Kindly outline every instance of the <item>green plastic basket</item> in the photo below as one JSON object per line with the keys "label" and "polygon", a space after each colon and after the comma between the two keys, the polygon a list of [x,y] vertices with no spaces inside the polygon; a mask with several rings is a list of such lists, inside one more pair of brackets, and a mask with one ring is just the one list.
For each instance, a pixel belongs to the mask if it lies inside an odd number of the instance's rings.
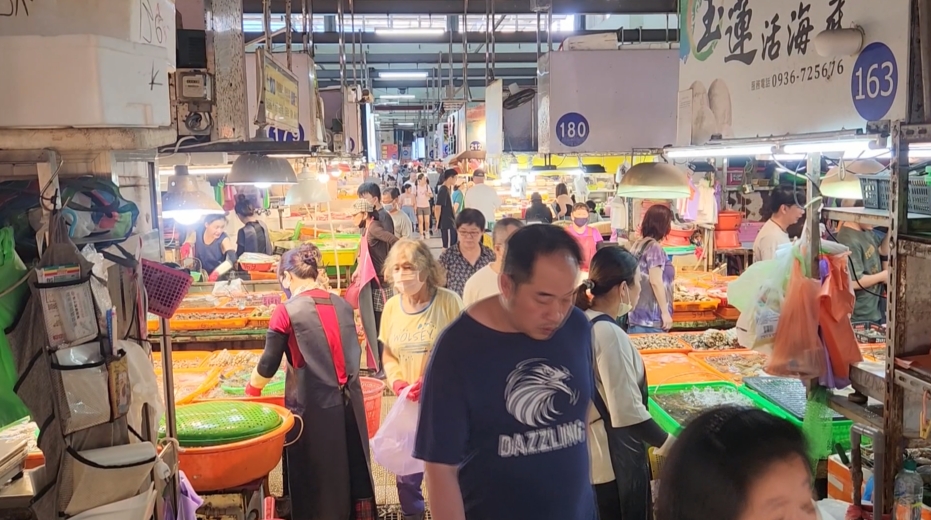
{"label": "green plastic basket", "polygon": [[777,407],[758,396],[756,397],[742,393],[737,385],[730,382],[702,382],[696,383],[673,384],[650,387],[649,392],[650,396],[648,404],[648,409],[654,419],[661,428],[668,433],[676,436],[680,435],[684,427],[680,424],[655,401],[652,396],[657,395],[683,392],[696,388],[709,388],[730,389],[747,397],[759,408],[780,418],[787,419],[787,414]]}
{"label": "green plastic basket", "polygon": [[[738,390],[759,405],[765,405],[778,410],[781,414],[780,416],[784,418],[801,429],[803,426],[803,421],[795,416],[791,412],[745,385],[742,385]],[[850,430],[854,422],[847,419],[836,419],[832,421],[832,433],[833,443],[841,445],[845,450],[849,450],[852,444],[850,434]]]}
{"label": "green plastic basket", "polygon": [[[181,447],[207,447],[234,443],[259,437],[279,427],[283,420],[278,412],[271,408],[258,403],[231,401],[209,401],[176,407],[177,438]],[[164,422],[160,425],[159,436],[164,437]]]}

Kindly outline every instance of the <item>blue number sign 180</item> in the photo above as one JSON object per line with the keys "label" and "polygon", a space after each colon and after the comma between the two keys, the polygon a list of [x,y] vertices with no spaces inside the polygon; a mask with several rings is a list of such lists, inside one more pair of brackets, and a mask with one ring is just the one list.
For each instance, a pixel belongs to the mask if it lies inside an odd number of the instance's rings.
{"label": "blue number sign 180", "polygon": [[866,46],[858,57],[851,74],[851,92],[853,104],[861,117],[868,121],[875,121],[883,119],[892,107],[896,96],[898,79],[898,70],[895,56],[889,47],[882,43],[875,42]]}
{"label": "blue number sign 180", "polygon": [[556,136],[559,142],[568,147],[575,147],[579,146],[585,142],[590,133],[590,127],[588,121],[583,115],[573,112],[569,112],[560,117],[556,123]]}

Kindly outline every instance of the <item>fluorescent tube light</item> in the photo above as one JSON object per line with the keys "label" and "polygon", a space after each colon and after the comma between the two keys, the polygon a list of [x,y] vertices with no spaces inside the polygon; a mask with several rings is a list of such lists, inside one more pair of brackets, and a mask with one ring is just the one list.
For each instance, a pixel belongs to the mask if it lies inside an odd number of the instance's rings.
{"label": "fluorescent tube light", "polygon": [[386,35],[393,36],[397,35],[420,36],[441,35],[445,33],[445,29],[439,28],[379,28],[375,31],[377,35]]}
{"label": "fluorescent tube light", "polygon": [[416,96],[412,94],[387,94],[383,95],[379,95],[379,99],[392,100],[411,99],[415,99]]}
{"label": "fluorescent tube light", "polygon": [[415,124],[411,122],[396,122],[395,124],[398,126],[412,126]]}
{"label": "fluorescent tube light", "polygon": [[772,145],[766,144],[758,144],[754,145],[714,146],[679,148],[667,148],[664,153],[668,157],[673,159],[719,157],[745,156],[768,155],[772,153],[773,149]]}
{"label": "fluorescent tube light", "polygon": [[380,79],[425,79],[428,75],[428,71],[409,71],[405,72],[397,71],[379,71],[378,75]]}
{"label": "fluorescent tube light", "polygon": [[874,141],[871,139],[860,139],[856,140],[840,140],[821,142],[815,142],[788,144],[783,145],[783,151],[787,154],[812,153],[841,152],[861,152],[870,150]]}

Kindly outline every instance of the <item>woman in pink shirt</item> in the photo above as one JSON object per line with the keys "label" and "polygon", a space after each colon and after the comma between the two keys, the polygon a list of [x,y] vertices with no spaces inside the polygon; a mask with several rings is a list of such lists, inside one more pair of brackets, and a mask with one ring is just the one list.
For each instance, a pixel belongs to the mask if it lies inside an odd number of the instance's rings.
{"label": "woman in pink shirt", "polygon": [[419,224],[419,231],[423,239],[429,238],[431,206],[430,201],[433,197],[433,190],[430,188],[427,177],[422,173],[417,176],[417,183],[415,187],[415,195],[417,223]]}
{"label": "woman in pink shirt", "polygon": [[588,206],[584,203],[577,203],[572,207],[571,214],[572,223],[566,229],[569,234],[578,241],[582,251],[582,265],[580,266],[582,270],[588,270],[591,260],[597,249],[597,244],[603,241],[603,238],[598,230],[588,225],[590,215]]}

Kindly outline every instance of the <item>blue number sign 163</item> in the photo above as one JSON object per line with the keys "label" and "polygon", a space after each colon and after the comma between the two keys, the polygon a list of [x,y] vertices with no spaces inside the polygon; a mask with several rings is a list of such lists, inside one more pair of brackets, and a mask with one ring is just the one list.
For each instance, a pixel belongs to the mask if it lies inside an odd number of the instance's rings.
{"label": "blue number sign 163", "polygon": [[875,121],[883,119],[892,107],[896,97],[898,78],[898,70],[895,56],[888,46],[879,42],[875,42],[866,46],[858,56],[851,74],[851,95],[854,106],[861,117],[868,121]]}
{"label": "blue number sign 163", "polygon": [[590,128],[589,123],[583,115],[575,112],[569,112],[560,117],[557,121],[555,130],[557,140],[567,147],[575,147],[579,146],[585,142],[590,133]]}

